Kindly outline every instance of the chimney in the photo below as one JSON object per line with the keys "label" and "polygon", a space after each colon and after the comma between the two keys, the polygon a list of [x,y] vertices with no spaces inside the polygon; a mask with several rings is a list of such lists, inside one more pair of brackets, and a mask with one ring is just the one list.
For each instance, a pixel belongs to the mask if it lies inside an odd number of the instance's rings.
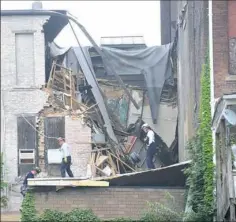
{"label": "chimney", "polygon": [[41,1],[36,1],[32,3],[32,9],[35,10],[42,10],[43,9],[43,5]]}

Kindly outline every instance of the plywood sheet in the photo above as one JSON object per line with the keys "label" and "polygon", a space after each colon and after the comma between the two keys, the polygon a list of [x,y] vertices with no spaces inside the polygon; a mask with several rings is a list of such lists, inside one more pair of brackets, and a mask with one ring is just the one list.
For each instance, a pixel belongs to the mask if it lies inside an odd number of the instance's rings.
{"label": "plywood sheet", "polygon": [[28,179],[28,185],[31,186],[67,186],[72,186],[93,187],[107,187],[109,186],[109,182],[105,181],[101,181],[85,180],[66,180],[62,179],[54,180],[50,180],[50,178],[47,180],[42,180],[32,179]]}

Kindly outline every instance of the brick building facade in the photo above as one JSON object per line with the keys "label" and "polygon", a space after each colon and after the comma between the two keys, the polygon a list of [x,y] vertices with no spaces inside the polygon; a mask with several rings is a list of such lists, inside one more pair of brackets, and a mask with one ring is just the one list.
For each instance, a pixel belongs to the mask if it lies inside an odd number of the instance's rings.
{"label": "brick building facade", "polygon": [[21,115],[34,116],[42,109],[47,100],[47,94],[40,89],[45,83],[45,68],[44,35],[42,32],[42,26],[49,17],[47,16],[1,16],[1,90],[3,106],[0,107],[4,112],[4,116],[0,119],[4,119],[5,123],[5,130],[1,132],[1,137],[4,141],[3,147],[1,148],[5,158],[5,165],[6,169],[12,169],[6,172],[6,180],[13,183],[18,176],[18,156],[17,117],[21,117]]}
{"label": "brick building facade", "polygon": [[236,92],[236,6],[235,1],[212,1],[212,23],[213,33],[213,61],[214,83],[214,98],[216,99],[224,95],[229,93]]}
{"label": "brick building facade", "polygon": [[[213,53],[209,53],[212,57],[213,71],[212,86],[212,114],[214,111],[214,104],[217,99],[223,95],[231,93],[236,91],[236,23],[235,19],[236,7],[235,1],[212,1],[212,31],[209,26],[209,1],[163,1],[160,2],[161,8],[161,19],[162,43],[165,44],[175,40],[177,41],[177,69],[178,91],[178,130],[179,152],[179,161],[183,161],[189,158],[187,150],[185,148],[188,142],[195,134],[198,124],[200,93],[200,77],[203,64],[211,42]],[[210,41],[209,34],[211,30],[212,32],[212,37]],[[175,27],[176,33],[173,32],[173,27]],[[170,17],[166,20],[167,15]]]}
{"label": "brick building facade", "polygon": [[[195,134],[198,127],[198,121],[200,101],[200,82],[202,66],[205,62],[205,57],[208,53],[210,62],[211,92],[211,110],[213,115],[215,113],[216,105],[220,98],[226,94],[232,94],[236,92],[236,1],[177,1],[174,3],[162,0],[161,3],[163,9],[168,11],[161,13],[165,18],[166,14],[171,14],[171,20],[166,20],[162,18],[163,22],[162,27],[165,31],[162,36],[163,38],[168,37],[171,41],[176,40],[177,44],[177,70],[178,92],[178,103],[179,149],[179,162],[189,158],[186,148],[187,143]],[[230,172],[226,170],[232,168],[231,160],[224,149],[224,145],[220,145],[215,142],[216,136],[213,131],[213,147],[216,147],[216,153],[217,187],[217,215],[220,220],[225,217],[229,207],[228,187],[230,187],[228,181],[232,181],[230,177]],[[177,34],[175,37],[169,35],[173,27],[175,21]],[[224,165],[225,158],[230,163],[227,169]],[[177,3],[176,11],[173,11],[173,6]],[[222,144],[227,144],[225,140]],[[230,210],[232,215],[234,211]],[[224,134],[221,138],[225,138]]]}
{"label": "brick building facade", "polygon": [[[184,209],[184,189],[170,188],[144,187],[123,187],[119,188],[115,187],[105,188],[93,188],[90,187],[86,188],[67,188],[57,192],[53,191],[47,192],[34,192],[36,209],[37,209],[39,213],[44,211],[46,209],[53,209],[58,210],[64,212],[70,211],[75,208],[92,209],[93,211],[99,218],[108,220],[113,219],[119,217],[129,217],[134,219],[138,219],[142,214],[147,206],[147,202],[153,203],[158,202],[166,204],[166,195],[169,194],[175,199],[175,206],[177,211],[182,212]],[[169,206],[173,211],[173,206]]]}
{"label": "brick building facade", "polygon": [[[45,129],[45,121],[50,115],[42,115],[46,107],[50,106],[49,97],[49,93],[45,90],[47,71],[45,64],[48,58],[45,50],[47,43],[53,40],[64,26],[66,22],[57,17],[56,24],[52,24],[53,22],[52,16],[43,14],[35,14],[30,10],[14,10],[12,11],[1,11],[1,124],[1,150],[4,160],[4,178],[8,183],[11,188],[8,194],[9,199],[8,210],[18,211],[22,200],[20,195],[19,188],[21,184],[20,179],[24,177],[26,173],[36,166],[40,166],[46,175],[50,174],[54,176],[60,175],[60,164],[51,166],[47,163],[48,157],[47,152],[49,148],[54,149],[60,147],[54,137],[53,142],[47,141],[46,140],[50,133],[55,137],[65,137],[71,146],[73,169],[75,176],[86,176],[88,159],[91,148],[91,129],[83,124],[81,119],[73,119],[67,114],[60,113],[52,117],[64,119],[63,124],[55,125]],[[51,106],[52,113],[55,113],[54,107]],[[54,25],[52,30],[49,25]]]}

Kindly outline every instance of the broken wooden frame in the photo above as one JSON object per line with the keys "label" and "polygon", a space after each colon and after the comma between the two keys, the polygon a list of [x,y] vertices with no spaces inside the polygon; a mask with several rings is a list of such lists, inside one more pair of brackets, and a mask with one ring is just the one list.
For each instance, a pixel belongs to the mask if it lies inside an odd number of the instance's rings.
{"label": "broken wooden frame", "polygon": [[126,166],[128,168],[132,171],[135,172],[135,170],[123,161],[121,159],[118,155],[113,154],[110,149],[104,149],[100,148],[102,149],[97,149],[92,151],[91,154],[90,161],[88,165],[88,166],[90,169],[92,178],[99,176],[116,176],[114,175],[120,174],[120,165],[124,170]]}

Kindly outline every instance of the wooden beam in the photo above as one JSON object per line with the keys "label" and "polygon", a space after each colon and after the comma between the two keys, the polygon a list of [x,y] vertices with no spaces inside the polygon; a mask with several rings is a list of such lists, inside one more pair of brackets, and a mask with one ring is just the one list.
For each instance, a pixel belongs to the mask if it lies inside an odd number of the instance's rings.
{"label": "wooden beam", "polygon": [[98,160],[96,162],[96,166],[99,167],[100,167],[101,164],[105,162],[108,158],[108,156],[107,156],[101,155],[103,156],[99,156]]}
{"label": "wooden beam", "polygon": [[28,186],[53,186],[60,187],[58,186],[71,187],[107,187],[109,186],[109,182],[105,181],[84,180],[62,180],[64,179],[58,180],[50,180],[50,178],[47,179],[49,180],[42,180],[32,179],[28,179]]}

